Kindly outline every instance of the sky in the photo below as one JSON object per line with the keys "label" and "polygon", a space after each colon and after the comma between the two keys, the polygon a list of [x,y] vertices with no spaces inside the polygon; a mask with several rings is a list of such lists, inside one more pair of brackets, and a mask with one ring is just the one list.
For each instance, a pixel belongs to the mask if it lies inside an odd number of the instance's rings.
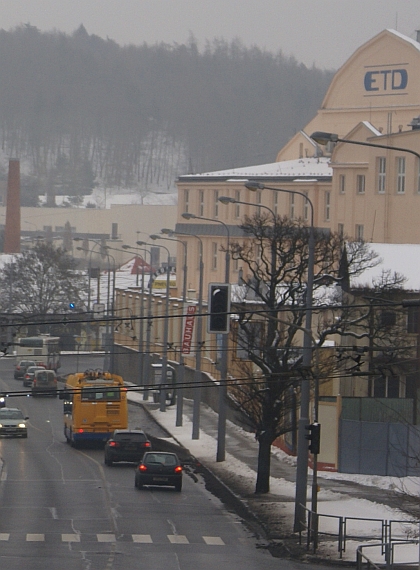
{"label": "sky", "polygon": [[384,29],[391,28],[414,39],[416,29],[420,29],[420,6],[417,0],[326,0],[0,0],[0,28],[8,30],[20,25],[29,23],[42,31],[58,30],[69,34],[83,24],[89,33],[113,40],[121,45],[163,42],[170,44],[187,42],[192,34],[202,49],[206,41],[221,37],[229,41],[238,38],[247,46],[255,45],[272,52],[280,51],[287,56],[292,56],[309,67],[313,65],[322,69],[336,70],[348,59],[357,48]]}

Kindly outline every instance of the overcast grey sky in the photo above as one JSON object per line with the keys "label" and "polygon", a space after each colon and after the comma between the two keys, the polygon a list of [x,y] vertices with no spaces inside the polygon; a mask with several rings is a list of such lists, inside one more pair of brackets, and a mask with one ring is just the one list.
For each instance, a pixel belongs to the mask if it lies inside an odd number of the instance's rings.
{"label": "overcast grey sky", "polygon": [[173,43],[186,43],[191,32],[202,47],[206,39],[221,38],[228,40],[240,38],[246,46],[254,44],[273,52],[280,50],[286,55],[291,55],[308,66],[314,64],[319,68],[334,69],[339,68],[359,46],[385,28],[392,28],[415,39],[415,30],[420,27],[420,0],[415,0],[0,0],[0,28],[8,30],[20,24],[29,23],[44,31],[56,29],[70,34],[83,23],[89,33],[105,38],[109,37],[122,45],[160,42]]}

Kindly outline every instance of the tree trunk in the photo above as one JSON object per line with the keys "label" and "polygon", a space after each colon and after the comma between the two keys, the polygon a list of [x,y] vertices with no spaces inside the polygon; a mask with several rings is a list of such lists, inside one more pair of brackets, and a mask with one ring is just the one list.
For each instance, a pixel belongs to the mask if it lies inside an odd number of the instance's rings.
{"label": "tree trunk", "polygon": [[270,470],[271,452],[271,448],[272,440],[267,433],[262,435],[258,439],[259,443],[258,462],[257,477],[255,493],[268,493],[270,489],[269,486]]}

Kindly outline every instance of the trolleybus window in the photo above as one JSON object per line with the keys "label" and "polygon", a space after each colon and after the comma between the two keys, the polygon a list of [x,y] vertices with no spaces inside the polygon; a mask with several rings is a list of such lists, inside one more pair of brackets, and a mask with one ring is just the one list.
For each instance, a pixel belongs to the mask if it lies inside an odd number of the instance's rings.
{"label": "trolleybus window", "polygon": [[120,390],[111,388],[107,389],[89,388],[82,388],[81,393],[81,401],[120,401]]}

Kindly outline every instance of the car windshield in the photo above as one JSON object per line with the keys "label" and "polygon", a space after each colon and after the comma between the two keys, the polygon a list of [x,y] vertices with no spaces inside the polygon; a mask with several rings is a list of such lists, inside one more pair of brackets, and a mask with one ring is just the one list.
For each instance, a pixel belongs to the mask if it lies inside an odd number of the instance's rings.
{"label": "car windshield", "polygon": [[0,410],[0,420],[3,419],[24,419],[24,417],[21,411],[17,410],[8,410],[2,409],[4,410]]}
{"label": "car windshield", "polygon": [[177,464],[177,461],[175,456],[170,454],[147,454],[147,455],[144,461],[146,465],[149,464],[160,464],[164,465],[173,466]]}

